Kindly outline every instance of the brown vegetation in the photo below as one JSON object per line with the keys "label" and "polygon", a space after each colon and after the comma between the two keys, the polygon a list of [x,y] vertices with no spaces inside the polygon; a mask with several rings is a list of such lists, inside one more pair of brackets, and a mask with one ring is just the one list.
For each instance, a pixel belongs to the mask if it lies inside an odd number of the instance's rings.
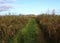
{"label": "brown vegetation", "polygon": [[27,22],[28,18],[24,16],[11,16],[7,15],[9,16],[0,16],[0,43],[4,43],[5,42],[6,43],[8,38],[9,38],[13,37],[16,32],[24,26]]}
{"label": "brown vegetation", "polygon": [[49,43],[60,43],[60,15],[56,15],[52,14],[54,15],[43,14],[38,16],[37,15],[37,20],[39,25],[41,29],[44,34],[44,36]]}
{"label": "brown vegetation", "polygon": [[[13,15],[13,16],[10,16],[8,15],[8,16],[0,16],[0,43],[7,43],[7,39],[12,38],[17,31],[27,24],[27,21],[29,18],[32,18],[32,17],[36,19],[37,23],[38,24],[40,30],[39,31],[40,31],[40,33],[38,33],[39,34],[39,36],[37,36],[39,42],[40,40],[47,40],[48,43],[60,43],[60,15],[54,15],[53,13],[52,15],[48,15],[48,14],[37,15],[36,17],[35,15],[19,15],[19,16],[15,16]],[[44,38],[42,39],[42,37]],[[41,35],[41,34],[43,34]],[[42,35],[43,35],[43,36]]]}

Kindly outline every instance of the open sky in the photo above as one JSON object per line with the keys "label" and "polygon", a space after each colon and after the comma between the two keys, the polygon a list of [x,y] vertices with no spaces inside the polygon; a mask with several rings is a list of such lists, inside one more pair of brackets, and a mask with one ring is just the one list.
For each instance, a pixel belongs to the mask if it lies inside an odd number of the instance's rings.
{"label": "open sky", "polygon": [[48,12],[49,9],[49,12],[53,10],[54,8],[56,11],[56,12],[60,13],[60,0],[0,0],[0,14],[2,14],[10,12],[12,13],[12,12],[16,13],[29,14],[36,14],[43,13],[44,11],[44,13]]}

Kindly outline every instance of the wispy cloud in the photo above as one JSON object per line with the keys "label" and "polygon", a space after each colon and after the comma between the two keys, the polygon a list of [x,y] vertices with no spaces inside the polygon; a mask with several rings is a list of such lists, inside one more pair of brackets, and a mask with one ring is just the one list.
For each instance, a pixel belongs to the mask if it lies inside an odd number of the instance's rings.
{"label": "wispy cloud", "polygon": [[13,8],[13,4],[10,3],[15,1],[17,0],[0,0],[0,13],[2,11],[6,11],[12,8]]}
{"label": "wispy cloud", "polygon": [[0,3],[10,3],[15,1],[17,0],[0,0]]}
{"label": "wispy cloud", "polygon": [[12,4],[0,4],[0,13],[2,11],[6,11],[14,7],[13,6]]}

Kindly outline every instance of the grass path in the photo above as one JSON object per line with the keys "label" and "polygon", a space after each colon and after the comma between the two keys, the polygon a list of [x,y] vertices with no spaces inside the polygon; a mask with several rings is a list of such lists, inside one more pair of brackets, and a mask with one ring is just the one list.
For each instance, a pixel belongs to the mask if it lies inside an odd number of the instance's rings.
{"label": "grass path", "polygon": [[38,34],[38,29],[37,28],[35,19],[30,19],[28,23],[25,28],[22,29],[21,32],[23,36],[23,42],[21,43],[37,43],[36,38],[37,32]]}

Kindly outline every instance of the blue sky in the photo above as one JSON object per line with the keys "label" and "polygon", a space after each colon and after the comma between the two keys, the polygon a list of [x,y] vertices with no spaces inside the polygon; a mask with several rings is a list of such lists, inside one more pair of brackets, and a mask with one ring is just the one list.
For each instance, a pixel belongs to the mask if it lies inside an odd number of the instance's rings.
{"label": "blue sky", "polygon": [[[1,5],[4,4],[3,6],[5,5],[6,9],[3,7],[4,8],[3,11],[1,7],[0,9],[2,10],[0,13],[0,14],[3,13],[11,12],[12,14],[12,12],[16,13],[29,14],[35,14],[44,13],[48,12],[48,9],[50,13],[54,8],[56,12],[60,12],[60,0],[17,0],[9,1],[11,0],[7,1],[7,0],[4,2],[4,0],[2,2],[4,3],[1,3],[1,0],[0,3]],[[6,5],[8,6],[10,7],[6,7]],[[7,8],[8,8],[8,9],[7,10]]]}

